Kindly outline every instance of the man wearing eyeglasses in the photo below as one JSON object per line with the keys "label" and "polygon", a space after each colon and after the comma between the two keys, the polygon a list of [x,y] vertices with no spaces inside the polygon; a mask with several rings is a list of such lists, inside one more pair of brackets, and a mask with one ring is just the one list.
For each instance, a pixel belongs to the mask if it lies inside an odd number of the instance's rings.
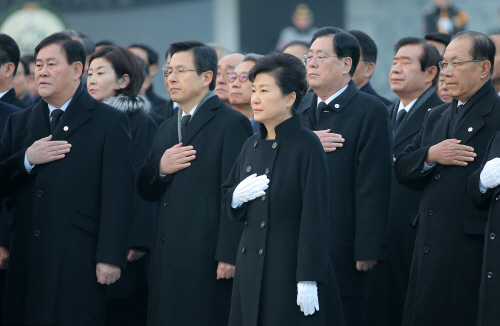
{"label": "man wearing eyeglasses", "polygon": [[[373,269],[370,279],[368,294],[368,318],[370,326],[401,326],[411,264],[416,234],[416,218],[421,194],[398,183],[394,173],[391,178],[392,186],[390,201],[389,232],[391,236],[391,244],[387,260]],[[389,82],[392,90],[399,98],[396,103],[389,107],[394,130],[393,145],[393,152],[395,156],[399,155],[420,131],[427,113],[432,108],[443,104],[433,87],[438,79],[438,64],[441,58],[437,48],[424,39],[412,37],[406,37],[399,40],[395,46],[395,53],[389,75]]]}
{"label": "man wearing eyeglasses", "polygon": [[231,294],[237,249],[243,226],[233,222],[221,208],[221,189],[246,139],[252,134],[249,120],[240,113],[223,104],[214,92],[217,69],[217,55],[213,48],[197,41],[175,42],[170,46],[171,60],[165,72],[172,100],[179,104],[180,108],[173,117],[160,126],[150,154],[139,174],[138,189],[144,199],[158,202],[156,233],[152,247],[148,315],[148,326],[176,325],[199,326],[208,325],[228,325]]}
{"label": "man wearing eyeglasses", "polygon": [[392,162],[392,132],[387,108],[382,101],[374,96],[359,91],[351,78],[359,61],[360,53],[359,45],[356,38],[340,29],[331,27],[321,28],[314,36],[308,54],[304,57],[309,85],[315,92],[306,94],[298,111],[304,125],[315,132],[320,139],[327,155],[331,188],[330,255],[338,283],[347,325],[365,325],[363,318],[369,270],[380,260],[384,259],[388,241],[386,232],[389,210]]}
{"label": "man wearing eyeglasses", "polygon": [[218,64],[217,69],[217,74],[215,90],[214,91],[218,96],[223,103],[231,107],[229,100],[229,92],[230,86],[227,78],[229,73],[233,72],[236,66],[243,61],[244,55],[240,53],[231,53],[221,58]]}
{"label": "man wearing eyeglasses", "polygon": [[491,78],[495,49],[493,41],[481,33],[469,31],[456,34],[446,49],[443,59],[439,64],[445,77],[446,86],[453,100],[429,111],[422,128],[411,144],[396,158],[395,169],[398,181],[411,189],[421,191],[417,234],[402,325],[476,325],[480,282],[482,274],[483,244],[487,213],[476,209],[467,199],[464,189],[468,176],[481,165],[489,140],[500,128],[500,99],[492,85]]}
{"label": "man wearing eyeglasses", "polygon": [[259,129],[260,122],[255,121],[253,112],[250,101],[252,94],[252,84],[248,79],[250,69],[254,66],[257,60],[263,56],[261,55],[251,53],[244,56],[243,62],[236,66],[235,71],[228,74],[227,78],[230,86],[229,93],[229,101],[232,107],[243,114],[250,120],[254,134],[261,132]]}

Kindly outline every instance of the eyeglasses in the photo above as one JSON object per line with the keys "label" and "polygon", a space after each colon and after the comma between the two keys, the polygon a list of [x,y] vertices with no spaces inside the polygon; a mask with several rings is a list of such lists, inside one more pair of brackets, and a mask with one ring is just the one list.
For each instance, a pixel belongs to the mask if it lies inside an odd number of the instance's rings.
{"label": "eyeglasses", "polygon": [[163,72],[164,77],[168,78],[170,75],[174,74],[180,76],[182,76],[185,72],[190,71],[194,71],[198,72],[198,70],[192,69],[182,68],[178,68],[172,69],[174,68],[168,68],[170,69],[165,69]]}
{"label": "eyeglasses", "polygon": [[336,55],[316,55],[312,56],[308,55],[304,55],[303,57],[303,61],[304,65],[308,65],[306,64],[312,61],[310,60],[313,60],[313,57],[316,64],[323,63],[323,61],[325,58],[332,57],[339,57]]}
{"label": "eyeglasses", "polygon": [[221,73],[222,72],[217,72],[216,78],[218,78],[216,79],[222,78],[226,80],[227,80],[228,76],[230,73],[231,72],[227,72]]}
{"label": "eyeglasses", "polygon": [[441,61],[438,63],[441,70],[443,70],[447,68],[447,67],[451,69],[452,70],[457,69],[461,64],[471,62],[481,62],[486,60],[468,60],[466,61],[451,61],[447,62],[445,61]]}
{"label": "eyeglasses", "polygon": [[238,78],[241,83],[242,83],[248,80],[249,76],[247,72],[244,72],[240,74],[236,74],[235,72],[232,72],[228,74],[228,80],[231,84],[232,83]]}

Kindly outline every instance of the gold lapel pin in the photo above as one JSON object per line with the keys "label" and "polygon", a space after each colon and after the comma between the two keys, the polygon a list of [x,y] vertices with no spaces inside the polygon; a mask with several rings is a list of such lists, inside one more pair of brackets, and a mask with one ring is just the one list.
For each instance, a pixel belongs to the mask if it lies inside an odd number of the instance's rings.
{"label": "gold lapel pin", "polygon": [[66,131],[68,131],[69,127],[68,129],[68,126],[64,126],[63,130]]}

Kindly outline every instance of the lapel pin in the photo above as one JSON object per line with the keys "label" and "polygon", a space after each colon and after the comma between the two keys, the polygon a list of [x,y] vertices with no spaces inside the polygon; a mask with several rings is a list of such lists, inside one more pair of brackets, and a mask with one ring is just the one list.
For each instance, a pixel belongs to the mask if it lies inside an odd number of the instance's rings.
{"label": "lapel pin", "polygon": [[69,127],[68,129],[68,126],[64,126],[63,130],[66,131],[68,131]]}
{"label": "lapel pin", "polygon": [[339,108],[340,107],[339,104],[335,104],[335,108]]}
{"label": "lapel pin", "polygon": [[471,127],[469,127],[468,130],[468,132],[472,132],[473,128]]}

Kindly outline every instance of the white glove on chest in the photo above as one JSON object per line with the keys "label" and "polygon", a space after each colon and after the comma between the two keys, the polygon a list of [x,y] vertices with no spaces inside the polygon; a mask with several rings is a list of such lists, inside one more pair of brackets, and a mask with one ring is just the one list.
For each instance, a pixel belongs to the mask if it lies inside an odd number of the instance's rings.
{"label": "white glove on chest", "polygon": [[236,208],[240,207],[244,203],[253,200],[266,194],[264,190],[268,189],[269,180],[265,174],[257,177],[257,174],[253,174],[241,181],[235,189],[233,193],[231,207]]}
{"label": "white glove on chest", "polygon": [[486,188],[494,188],[500,185],[500,158],[497,157],[487,162],[481,172],[480,177],[480,183]]}
{"label": "white glove on chest", "polygon": [[319,311],[318,292],[317,287],[317,283],[314,281],[302,281],[297,283],[298,294],[297,295],[297,305],[299,305],[301,310],[305,316],[312,315],[315,311]]}

